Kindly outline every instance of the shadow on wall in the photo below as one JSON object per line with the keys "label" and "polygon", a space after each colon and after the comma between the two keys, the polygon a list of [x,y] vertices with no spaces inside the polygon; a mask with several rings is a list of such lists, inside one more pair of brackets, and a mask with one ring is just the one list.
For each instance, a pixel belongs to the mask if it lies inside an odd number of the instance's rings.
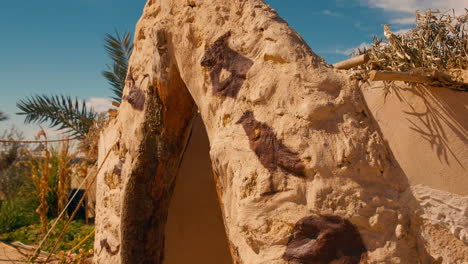
{"label": "shadow on wall", "polygon": [[393,152],[412,185],[417,184],[424,184],[436,189],[443,190],[463,195],[468,194],[468,190],[463,187],[468,185],[468,129],[468,93],[442,88],[421,86],[423,85],[408,86],[402,83],[396,83],[388,87],[390,92],[384,100],[384,91],[382,82],[363,89],[364,96],[370,108]]}
{"label": "shadow on wall", "polygon": [[[466,169],[452,149],[450,145],[446,130],[448,129],[467,145],[468,139],[468,134],[466,126],[468,125],[467,107],[466,100],[462,100],[463,96],[462,91],[450,91],[446,89],[425,87],[421,85],[417,85],[411,88],[394,85],[392,91],[398,99],[406,104],[411,110],[403,112],[417,119],[416,123],[410,118],[406,118],[411,124],[411,129],[419,133],[423,139],[425,139],[436,153],[440,160],[450,165],[449,155],[454,158],[458,165]],[[405,98],[403,93],[409,93],[419,99],[423,106],[418,110]]]}
{"label": "shadow on wall", "polygon": [[209,143],[204,126],[199,115],[194,122],[191,138],[184,156],[180,169],[169,210],[168,221],[166,227],[165,264],[228,264],[232,263],[218,199],[209,156]]}

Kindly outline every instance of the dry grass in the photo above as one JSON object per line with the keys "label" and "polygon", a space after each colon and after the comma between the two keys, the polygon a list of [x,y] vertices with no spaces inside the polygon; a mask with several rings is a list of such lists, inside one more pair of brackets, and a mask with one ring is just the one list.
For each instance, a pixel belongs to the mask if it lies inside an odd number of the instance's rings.
{"label": "dry grass", "polygon": [[[48,149],[48,145],[46,142],[44,145],[44,158],[42,163],[37,160],[31,159],[30,161],[32,178],[38,194],[39,202],[39,207],[35,210],[39,214],[41,226],[41,233],[46,234],[47,230],[48,221],[47,214],[49,207],[47,203],[47,194],[49,191],[49,184],[48,184],[50,173],[50,153]],[[37,137],[39,138],[42,136],[47,140],[46,134],[42,128]]]}
{"label": "dry grass", "polygon": [[400,72],[409,72],[422,75],[433,76],[436,71],[440,71],[449,72],[452,79],[450,83],[446,82],[442,82],[431,84],[432,85],[465,90],[464,86],[455,83],[463,83],[462,74],[462,70],[468,70],[468,10],[466,10],[464,15],[456,16],[453,11],[442,12],[429,10],[425,12],[420,12],[416,13],[416,27],[403,34],[394,34],[390,29],[390,25],[384,25],[384,33],[386,40],[380,39],[374,35],[374,42],[370,48],[356,51],[353,55],[367,54],[370,57],[367,63],[355,68],[362,70],[357,76],[358,79],[367,80],[369,71],[374,70]]}
{"label": "dry grass", "polygon": [[72,167],[70,166],[70,162],[73,157],[70,153],[70,144],[68,141],[64,141],[61,145],[59,156],[58,179],[57,197],[58,199],[58,211],[60,212],[64,209],[66,204],[67,204],[70,180],[72,172]]}
{"label": "dry grass", "polygon": [[78,149],[81,153],[85,154],[85,157],[88,163],[93,164],[97,161],[98,155],[98,147],[99,137],[102,130],[109,120],[105,114],[100,114],[94,122],[93,126],[89,130],[88,134],[86,136],[79,144]]}

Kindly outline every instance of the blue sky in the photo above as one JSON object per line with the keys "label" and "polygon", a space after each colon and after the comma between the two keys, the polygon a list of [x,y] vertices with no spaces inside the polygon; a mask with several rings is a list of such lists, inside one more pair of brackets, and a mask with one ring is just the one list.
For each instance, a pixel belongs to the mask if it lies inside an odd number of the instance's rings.
{"label": "blue sky", "polygon": [[[72,1],[54,0],[16,0],[3,2],[0,7],[0,110],[6,112],[11,120],[0,123],[0,132],[14,125],[25,132],[26,137],[31,138],[37,126],[23,125],[23,117],[15,115],[17,101],[33,94],[53,94],[57,93],[76,96],[89,102],[100,110],[108,104],[105,98],[111,95],[105,80],[100,74],[108,61],[102,45],[104,34],[113,32],[114,29],[133,31],[136,23],[140,16],[146,0],[79,0]],[[415,9],[437,8],[444,10],[451,8],[461,11],[467,6],[465,0],[296,0],[266,0],[293,28],[301,34],[315,52],[331,63],[348,58],[347,54],[357,47],[371,42],[371,35],[376,34],[381,35],[381,25],[390,23],[394,32],[412,27]]]}

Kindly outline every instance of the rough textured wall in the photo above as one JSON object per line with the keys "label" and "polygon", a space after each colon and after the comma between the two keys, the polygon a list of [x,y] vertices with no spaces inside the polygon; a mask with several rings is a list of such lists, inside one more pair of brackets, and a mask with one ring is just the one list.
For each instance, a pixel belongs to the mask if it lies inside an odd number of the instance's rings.
{"label": "rough textured wall", "polygon": [[205,129],[200,117],[194,121],[191,138],[182,162],[169,210],[168,221],[166,228],[166,258],[163,264],[228,264],[232,263],[226,236],[221,212],[217,198],[216,189],[212,172],[209,154],[209,144]]}
{"label": "rough textured wall", "polygon": [[[101,140],[100,162],[104,161],[105,152],[114,145],[121,147],[112,151],[98,180],[96,251],[95,260],[101,263],[162,263],[161,243],[164,239],[163,227],[172,188],[172,182],[185,132],[190,128],[177,120],[190,120],[190,108],[178,109],[190,103],[184,94],[186,85],[200,112],[210,140],[210,154],[233,261],[237,264],[338,263],[433,263],[435,259],[421,234],[420,229],[425,222],[413,211],[418,202],[411,191],[407,179],[385,144],[356,84],[350,81],[347,73],[332,70],[309,48],[298,34],[268,6],[259,0],[229,1],[216,0],[190,1],[149,0],[135,32],[135,49],[130,62],[130,73],[118,117],[109,124]],[[175,151],[167,141],[180,143]],[[122,174],[115,170],[115,164],[122,164]],[[137,86],[147,77],[150,85]],[[151,151],[156,152],[152,161]]]}

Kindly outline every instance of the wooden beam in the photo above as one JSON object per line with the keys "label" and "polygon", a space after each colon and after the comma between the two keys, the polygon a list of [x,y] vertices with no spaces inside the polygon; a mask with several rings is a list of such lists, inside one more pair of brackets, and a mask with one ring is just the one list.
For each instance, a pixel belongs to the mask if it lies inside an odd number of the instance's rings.
{"label": "wooden beam", "polygon": [[414,74],[415,73],[401,72],[380,71],[376,71],[374,70],[369,72],[369,80],[372,81],[401,81],[408,82],[421,83],[430,84],[434,82],[436,80],[432,78],[432,77]]}
{"label": "wooden beam", "polygon": [[419,83],[429,85],[434,85],[441,86],[457,90],[468,91],[468,71],[462,70],[458,74],[462,76],[455,78],[459,80],[454,80],[455,72],[461,70],[453,70],[448,72],[438,71],[434,71],[426,75],[420,75],[415,73],[405,72],[376,71],[374,70],[369,72],[369,81],[401,81],[406,82]]}
{"label": "wooden beam", "polygon": [[367,54],[363,54],[363,55],[358,56],[333,64],[332,66],[337,69],[349,69],[366,63],[369,61],[369,57]]}

